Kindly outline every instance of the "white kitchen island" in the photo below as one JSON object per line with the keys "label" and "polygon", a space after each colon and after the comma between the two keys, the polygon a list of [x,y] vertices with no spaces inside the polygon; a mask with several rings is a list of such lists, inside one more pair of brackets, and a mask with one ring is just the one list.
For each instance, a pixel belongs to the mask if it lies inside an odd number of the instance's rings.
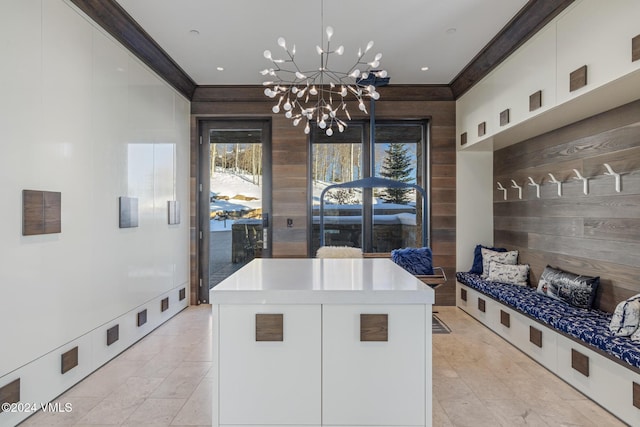
{"label": "white kitchen island", "polygon": [[360,426],[432,426],[432,307],[435,291],[389,260],[390,259],[255,259],[211,290],[210,299],[213,309],[213,427],[296,426]]}

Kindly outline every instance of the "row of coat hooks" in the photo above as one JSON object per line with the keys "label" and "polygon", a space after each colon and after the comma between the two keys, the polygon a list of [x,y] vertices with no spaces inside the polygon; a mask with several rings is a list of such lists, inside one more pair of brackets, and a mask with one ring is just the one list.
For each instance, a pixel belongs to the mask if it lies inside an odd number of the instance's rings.
{"label": "row of coat hooks", "polygon": [[[604,175],[613,176],[615,180],[615,188],[616,192],[621,192],[621,174],[614,171],[609,164],[605,163],[603,164],[606,170]],[[586,196],[589,193],[588,178],[583,176],[577,169],[573,169],[576,176],[572,177],[575,180],[581,180],[583,183],[583,192]],[[562,181],[557,180],[553,174],[548,173],[550,180],[549,182],[557,185],[558,196],[562,196]],[[537,183],[530,175],[528,178],[528,185],[536,188],[536,197],[540,199],[540,187],[542,183]],[[515,180],[511,179],[512,186],[510,187],[518,190],[518,198],[522,200],[522,193],[523,187],[517,184]],[[497,189],[504,192],[503,193],[504,200],[507,200],[507,188],[504,188],[500,182],[497,182]]]}

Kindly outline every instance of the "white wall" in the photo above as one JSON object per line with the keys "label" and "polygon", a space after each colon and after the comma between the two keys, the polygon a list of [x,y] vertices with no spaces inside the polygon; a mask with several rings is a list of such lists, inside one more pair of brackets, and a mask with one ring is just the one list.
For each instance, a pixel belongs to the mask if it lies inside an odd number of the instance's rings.
{"label": "white wall", "polygon": [[[62,0],[1,0],[0,5],[0,301],[0,387],[23,366],[115,320],[165,295],[171,295],[172,309],[186,306],[186,299],[178,302],[177,289],[188,286],[189,254],[188,208],[189,158],[189,102],[158,77],[74,7]],[[62,233],[22,237],[22,189],[57,191],[62,193]],[[139,228],[118,228],[118,196],[139,197]],[[167,200],[179,200],[183,219],[180,225],[167,225]],[[163,320],[155,304],[149,308],[150,324]]]}

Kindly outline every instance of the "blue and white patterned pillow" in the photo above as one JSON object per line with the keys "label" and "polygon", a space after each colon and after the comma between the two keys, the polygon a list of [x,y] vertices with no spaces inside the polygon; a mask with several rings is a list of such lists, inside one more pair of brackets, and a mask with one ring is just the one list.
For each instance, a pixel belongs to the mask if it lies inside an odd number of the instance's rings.
{"label": "blue and white patterned pillow", "polygon": [[415,275],[433,275],[432,252],[430,248],[426,247],[420,248],[411,248],[395,249],[391,251],[391,260],[411,273]]}
{"label": "blue and white patterned pillow", "polygon": [[[614,336],[625,337],[634,335],[640,324],[640,293],[618,304],[612,317],[609,329],[613,334]],[[640,340],[640,333],[636,338]]]}
{"label": "blue and white patterned pillow", "polygon": [[530,269],[529,265],[511,265],[498,263],[494,261],[490,261],[489,267],[488,280],[521,286],[527,286],[528,282],[529,270]]}
{"label": "blue and white patterned pillow", "polygon": [[489,266],[491,261],[497,262],[502,264],[513,265],[517,265],[518,251],[498,252],[494,251],[484,248],[481,249],[483,264],[483,271],[481,277],[487,279],[489,272]]}
{"label": "blue and white patterned pillow", "polygon": [[507,252],[506,248],[489,247],[478,244],[474,250],[474,257],[472,267],[468,272],[480,275],[483,273],[483,264],[482,251],[481,253],[482,248],[488,249],[497,252]]}

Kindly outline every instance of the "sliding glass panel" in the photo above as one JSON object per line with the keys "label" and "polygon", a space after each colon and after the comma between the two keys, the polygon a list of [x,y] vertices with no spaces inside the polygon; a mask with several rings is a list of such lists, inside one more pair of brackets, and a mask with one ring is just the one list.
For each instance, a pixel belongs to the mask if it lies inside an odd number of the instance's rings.
{"label": "sliding glass panel", "polygon": [[[312,256],[316,253],[319,246],[319,217],[320,197],[323,190],[330,185],[356,180],[362,178],[362,126],[349,126],[345,132],[328,137],[320,132],[314,132],[313,136],[311,173],[313,197],[313,233]],[[338,246],[362,247],[362,189],[332,189],[325,194],[324,209],[325,246]]]}
{"label": "sliding glass panel", "polygon": [[[421,230],[422,198],[417,190],[409,188],[378,188],[374,191],[372,252],[389,252],[394,249],[406,247],[417,247],[422,246]],[[421,182],[423,135],[423,124],[391,124],[377,125],[375,131],[375,176],[405,183],[423,186]]]}

